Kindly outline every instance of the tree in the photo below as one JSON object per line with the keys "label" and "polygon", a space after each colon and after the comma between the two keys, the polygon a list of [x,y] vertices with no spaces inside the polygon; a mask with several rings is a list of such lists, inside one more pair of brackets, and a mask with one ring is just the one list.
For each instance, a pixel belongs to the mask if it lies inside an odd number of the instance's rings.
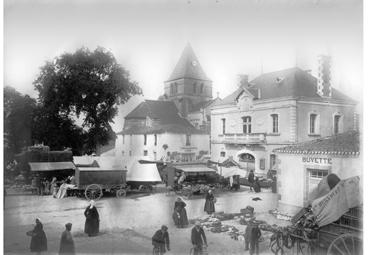
{"label": "tree", "polygon": [[[72,142],[67,140],[67,134],[62,134],[58,135],[64,124],[69,130],[72,129],[77,134],[83,132],[78,136],[81,143],[84,144],[84,152],[90,152],[95,151],[97,145],[106,145],[115,135],[110,125],[117,112],[117,105],[120,103],[125,103],[131,96],[142,93],[136,82],[131,81],[128,72],[122,66],[118,64],[111,52],[99,47],[92,52],[86,48],[82,48],[73,53],[66,53],[56,58],[52,62],[48,62],[42,67],[38,78],[34,81],[34,85],[39,94],[38,100],[42,107],[43,121],[42,125],[49,127],[44,133],[39,135],[50,141],[54,140],[54,146],[60,146]],[[83,119],[82,130],[78,130],[75,126],[75,117]]]}
{"label": "tree", "polygon": [[21,152],[23,147],[28,146],[32,144],[32,127],[33,123],[34,111],[36,108],[36,100],[27,95],[23,95],[10,86],[6,86],[4,89],[4,109],[3,107],[4,115],[4,162],[5,164],[14,159],[14,154]]}

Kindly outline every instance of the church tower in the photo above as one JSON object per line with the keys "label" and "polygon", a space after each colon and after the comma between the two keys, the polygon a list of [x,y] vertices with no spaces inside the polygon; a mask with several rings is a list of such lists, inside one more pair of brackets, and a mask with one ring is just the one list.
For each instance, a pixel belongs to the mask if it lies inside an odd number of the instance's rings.
{"label": "church tower", "polygon": [[181,56],[171,75],[167,81],[165,81],[164,86],[165,97],[169,100],[174,102],[183,117],[187,117],[188,113],[197,105],[212,99],[212,81],[206,76],[190,44],[188,44],[183,51]]}

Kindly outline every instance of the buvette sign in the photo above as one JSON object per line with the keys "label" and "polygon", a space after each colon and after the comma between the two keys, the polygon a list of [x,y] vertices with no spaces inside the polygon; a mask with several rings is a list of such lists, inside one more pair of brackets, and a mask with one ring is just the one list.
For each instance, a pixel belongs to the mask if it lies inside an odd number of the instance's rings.
{"label": "buvette sign", "polygon": [[309,163],[325,165],[331,165],[332,163],[332,158],[328,158],[314,157],[302,157],[302,162],[305,163]]}

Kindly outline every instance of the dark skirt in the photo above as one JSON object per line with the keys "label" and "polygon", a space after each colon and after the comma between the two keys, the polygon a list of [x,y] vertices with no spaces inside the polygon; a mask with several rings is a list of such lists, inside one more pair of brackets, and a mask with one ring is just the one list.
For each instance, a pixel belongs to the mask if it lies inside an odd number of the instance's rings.
{"label": "dark skirt", "polygon": [[205,203],[204,210],[206,212],[209,214],[213,213],[214,211],[215,213],[215,208],[213,200],[211,200],[207,199]]}
{"label": "dark skirt", "polygon": [[45,232],[42,230],[32,236],[30,247],[31,252],[38,252],[47,251],[47,240]]}
{"label": "dark skirt", "polygon": [[93,236],[98,234],[99,232],[99,220],[95,218],[86,218],[85,227],[84,232],[90,236]]}

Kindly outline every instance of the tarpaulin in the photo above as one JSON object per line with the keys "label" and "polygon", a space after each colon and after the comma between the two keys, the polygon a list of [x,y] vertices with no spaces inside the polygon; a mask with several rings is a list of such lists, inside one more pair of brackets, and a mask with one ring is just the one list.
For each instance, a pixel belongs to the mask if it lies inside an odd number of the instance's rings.
{"label": "tarpaulin", "polygon": [[327,225],[337,220],[345,213],[351,208],[359,206],[363,203],[362,196],[362,190],[361,179],[358,175],[344,180],[341,180],[329,193],[322,197],[317,199],[312,202],[312,209],[313,213],[316,217],[317,224],[320,227]]}

